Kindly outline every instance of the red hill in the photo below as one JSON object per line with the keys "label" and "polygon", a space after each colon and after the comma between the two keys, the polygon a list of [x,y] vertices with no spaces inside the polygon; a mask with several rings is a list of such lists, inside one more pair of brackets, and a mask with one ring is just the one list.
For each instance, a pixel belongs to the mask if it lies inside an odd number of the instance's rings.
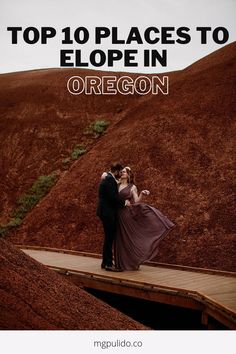
{"label": "red hill", "polygon": [[[176,223],[177,228],[161,243],[158,261],[203,267],[235,270],[235,260],[236,252],[234,231],[233,166],[234,121],[236,113],[235,97],[236,51],[236,44],[233,43],[199,61],[181,72],[170,74],[170,96],[128,97],[124,96],[88,97],[71,97],[65,94],[63,88],[67,75],[71,76],[74,71],[55,70],[6,75],[0,82],[14,80],[10,89],[1,84],[1,91],[6,99],[0,115],[4,118],[4,126],[6,145],[2,147],[5,166],[11,165],[12,173],[8,185],[10,190],[16,188],[25,175],[28,185],[36,174],[43,171],[43,160],[47,170],[58,168],[59,154],[63,155],[71,141],[78,141],[88,121],[103,117],[112,122],[105,134],[91,145],[91,149],[76,162],[60,179],[51,191],[26,218],[23,225],[9,237],[13,242],[75,249],[93,252],[101,252],[102,228],[95,215],[97,195],[97,187],[101,173],[108,167],[111,161],[118,160],[132,167],[135,172],[138,188],[150,188],[151,194],[147,202],[157,207]],[[14,147],[21,152],[21,165],[14,168]],[[33,162],[28,169],[36,172],[27,174],[28,159]],[[8,195],[17,196],[8,190],[4,194],[7,201]],[[31,131],[36,123],[36,133]]]}
{"label": "red hill", "polygon": [[6,329],[10,330],[15,329],[49,330],[56,329],[73,330],[77,329],[82,330],[128,330],[146,329],[148,328],[133,320],[82,290],[66,280],[62,279],[59,275],[43,266],[14,247],[8,242],[0,240],[0,310],[0,329]]}
{"label": "red hill", "polygon": [[[46,70],[29,71],[0,75],[0,149],[1,153],[0,164],[0,190],[2,197],[2,202],[0,206],[0,222],[6,220],[15,205],[16,199],[28,189],[38,176],[56,171],[60,174],[64,159],[68,157],[76,144],[88,143],[83,131],[95,120],[108,120],[112,123],[119,119],[125,110],[139,101],[142,96],[110,95],[112,96],[86,95],[72,96],[67,89],[67,81],[71,76],[78,75],[82,77],[89,75],[101,76],[109,73],[86,70],[70,70],[50,69]],[[120,72],[112,75],[121,76]],[[89,146],[94,143],[89,140]],[[130,74],[134,78],[138,75]]]}

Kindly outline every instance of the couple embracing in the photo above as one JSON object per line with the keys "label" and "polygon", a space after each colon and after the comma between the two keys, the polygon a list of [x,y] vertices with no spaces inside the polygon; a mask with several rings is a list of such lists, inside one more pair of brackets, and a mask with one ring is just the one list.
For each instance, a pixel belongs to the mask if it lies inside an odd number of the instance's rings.
{"label": "couple embracing", "polygon": [[[151,259],[156,256],[159,243],[163,238],[175,225],[157,209],[153,207],[141,202],[143,195],[148,195],[150,191],[144,190],[139,194],[135,184],[133,172],[129,166],[124,168],[118,162],[111,165],[110,172],[103,173],[99,187],[99,197],[97,210],[97,214],[102,222],[104,231],[103,256],[101,268],[110,271],[138,270],[141,263]],[[114,258],[115,264],[113,264],[113,243],[114,245]]]}

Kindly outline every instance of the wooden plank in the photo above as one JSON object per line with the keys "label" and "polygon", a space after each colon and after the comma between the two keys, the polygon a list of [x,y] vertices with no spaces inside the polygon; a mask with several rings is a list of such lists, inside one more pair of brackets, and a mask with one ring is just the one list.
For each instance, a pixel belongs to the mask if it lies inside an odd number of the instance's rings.
{"label": "wooden plank", "polygon": [[225,322],[229,322],[236,323],[236,278],[228,276],[200,272],[196,272],[178,269],[163,267],[151,267],[146,265],[142,265],[139,271],[127,271],[119,273],[110,272],[100,269],[101,259],[97,257],[91,257],[73,254],[28,249],[23,251],[40,262],[52,268],[56,268],[67,275],[72,271],[76,272],[76,276],[82,284],[89,284],[93,287],[105,288],[111,291],[119,291],[119,293],[134,296],[141,296],[146,299],[151,299],[166,303],[177,304],[180,306],[194,306],[200,308],[207,306],[207,311],[203,315],[203,321],[206,322],[210,312],[213,317],[214,310],[218,319],[225,317]]}
{"label": "wooden plank", "polygon": [[231,310],[235,309],[234,310],[236,313],[236,295],[234,292],[233,294],[229,293],[227,294],[219,294],[208,296],[208,298],[213,299],[215,301],[220,302],[218,303],[225,306],[223,307],[227,307],[230,311]]}
{"label": "wooden plank", "polygon": [[[192,272],[189,280],[186,276],[186,271],[180,274],[178,274],[178,271],[171,272],[165,271],[165,274],[162,273],[162,277],[160,274],[154,273],[148,269],[149,272],[146,274],[142,272],[127,272],[119,273],[119,278],[134,279],[142,282],[144,279],[146,283],[155,284],[178,286],[190,290],[198,290],[204,287],[205,289],[207,284],[209,288],[210,281],[214,283],[219,286],[223,286],[229,283],[229,279],[223,279],[224,281],[222,284],[222,277],[215,279],[210,278],[211,276],[207,275],[207,278],[203,279],[202,275],[197,274],[193,276]],[[98,261],[96,260],[92,262],[91,259],[88,265],[88,259],[85,260],[81,257],[69,255],[63,255],[59,254],[53,255],[52,252],[47,252],[46,254],[42,255],[40,251],[36,252],[31,252],[32,256],[39,260],[43,261],[48,265],[52,265],[63,266],[66,268],[81,269],[81,266],[84,270],[94,272],[94,264],[96,266]],[[96,272],[101,272],[99,263],[98,271],[97,269]],[[184,275],[184,279],[182,278],[182,274]],[[66,256],[66,259],[63,257]],[[177,273],[177,276],[174,274]],[[215,289],[215,286],[212,288]],[[69,257],[73,257],[72,259]]]}
{"label": "wooden plank", "polygon": [[[171,269],[182,270],[190,272],[191,271],[199,273],[204,273],[221,275],[225,276],[236,277],[236,272],[218,270],[216,269],[210,269],[195,267],[186,266],[174,264],[170,264],[150,261],[151,262],[144,262],[145,265],[148,265],[152,267],[166,268]],[[75,255],[80,256],[93,258],[97,258],[101,260],[101,254],[97,254],[81,251],[62,249],[53,248],[41,246],[19,245],[15,245],[21,249],[37,250],[42,251],[50,251],[54,253],[59,253]]]}
{"label": "wooden plank", "polygon": [[101,279],[96,279],[86,278],[82,276],[78,276],[74,274],[70,275],[72,281],[77,285],[109,292],[143,299],[172,305],[176,305],[182,307],[200,310],[204,308],[199,302],[194,299],[183,294],[158,290],[149,291],[146,289],[139,288],[132,285],[123,286],[125,284],[112,284],[108,282],[105,282]]}

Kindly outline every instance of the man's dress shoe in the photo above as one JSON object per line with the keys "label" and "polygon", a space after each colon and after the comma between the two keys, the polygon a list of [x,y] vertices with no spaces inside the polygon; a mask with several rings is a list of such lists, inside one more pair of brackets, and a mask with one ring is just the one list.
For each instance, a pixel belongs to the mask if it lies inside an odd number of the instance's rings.
{"label": "man's dress shoe", "polygon": [[105,266],[105,270],[108,271],[118,272],[122,272],[122,269],[118,268],[113,265],[109,266]]}

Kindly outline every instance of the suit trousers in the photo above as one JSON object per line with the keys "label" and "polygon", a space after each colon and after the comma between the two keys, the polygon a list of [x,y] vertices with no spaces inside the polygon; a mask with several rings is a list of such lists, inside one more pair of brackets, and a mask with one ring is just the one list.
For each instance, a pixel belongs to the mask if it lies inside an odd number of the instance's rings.
{"label": "suit trousers", "polygon": [[117,222],[116,218],[111,218],[101,217],[102,225],[103,223],[104,233],[103,253],[103,262],[102,260],[103,265],[107,266],[111,266],[112,264],[112,249],[113,243],[115,239],[117,230]]}

